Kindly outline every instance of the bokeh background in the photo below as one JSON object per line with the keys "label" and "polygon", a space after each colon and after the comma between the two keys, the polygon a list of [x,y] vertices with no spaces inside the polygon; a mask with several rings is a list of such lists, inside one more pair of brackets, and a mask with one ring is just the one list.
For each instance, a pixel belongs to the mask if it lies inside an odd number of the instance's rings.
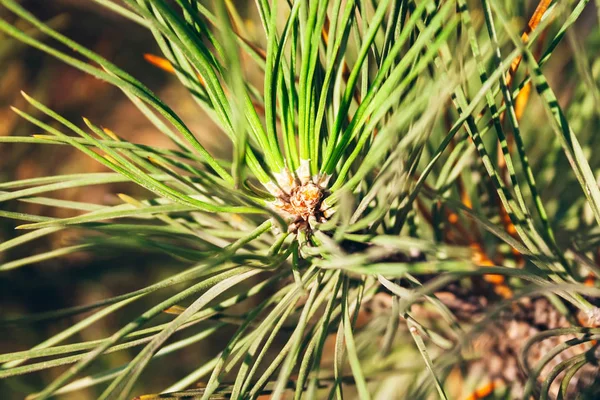
{"label": "bokeh background", "polygon": [[[172,148],[168,139],[154,128],[118,89],[65,65],[59,61],[9,38],[0,36],[0,135],[27,136],[41,132],[9,110],[11,105],[32,112],[20,94],[22,90],[38,99],[81,127],[83,116],[133,142]],[[0,319],[91,303],[140,288],[171,275],[179,267],[176,260],[138,253],[92,254],[80,253],[38,263],[0,274]],[[32,0],[21,2],[36,16],[116,64],[142,81],[177,112],[209,150],[225,158],[230,151],[229,143],[202,112],[175,78],[145,61],[144,54],[159,54],[153,39],[146,30],[88,1],[80,0]],[[45,146],[3,143],[0,147],[0,182],[60,174],[105,171],[104,167],[76,150],[60,145]],[[145,372],[146,392],[160,391],[195,368],[207,357],[217,354],[219,343],[204,340],[193,351],[179,352],[176,357],[166,357]],[[84,314],[51,322],[0,325],[0,353],[26,350],[89,315]],[[145,196],[143,190],[127,184],[113,184],[63,190],[48,194],[58,198],[102,204],[120,204],[117,193]],[[23,399],[25,395],[37,391],[65,369],[60,367],[49,371],[0,381],[0,400]],[[106,337],[128,322],[127,316],[142,312],[154,303],[150,296],[122,313],[116,313],[85,330],[75,340],[85,341]],[[75,242],[78,238],[69,232],[58,235],[50,235],[10,252],[0,254],[0,262],[47,251]],[[0,203],[1,210],[61,217],[74,215],[72,211],[19,202]],[[125,351],[108,355],[90,369],[90,373],[117,367],[130,359],[134,353]],[[0,243],[18,235],[15,229],[22,221],[0,219]],[[68,399],[94,399],[100,392],[90,391],[62,397]],[[8,11],[0,7],[0,17],[20,25]],[[246,2],[241,1],[241,14],[253,19],[252,13],[245,14]]]}

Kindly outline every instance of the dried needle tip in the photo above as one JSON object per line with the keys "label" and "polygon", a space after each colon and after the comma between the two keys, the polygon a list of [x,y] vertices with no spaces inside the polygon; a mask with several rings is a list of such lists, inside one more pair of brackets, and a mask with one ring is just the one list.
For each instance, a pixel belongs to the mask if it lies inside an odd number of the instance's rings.
{"label": "dried needle tip", "polygon": [[588,325],[592,327],[595,327],[600,326],[600,308],[596,307],[586,311],[586,315],[588,319]]}

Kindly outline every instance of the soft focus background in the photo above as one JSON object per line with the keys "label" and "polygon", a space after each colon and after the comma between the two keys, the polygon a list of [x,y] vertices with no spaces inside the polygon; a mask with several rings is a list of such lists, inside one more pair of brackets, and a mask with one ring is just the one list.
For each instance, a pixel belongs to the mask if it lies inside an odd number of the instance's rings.
{"label": "soft focus background", "polygon": [[[128,100],[118,89],[65,65],[59,61],[6,37],[0,37],[0,135],[30,135],[38,133],[33,126],[17,117],[10,109],[11,105],[30,111],[20,95],[21,90],[33,95],[70,120],[81,125],[83,116],[133,142],[165,147],[172,146]],[[0,275],[0,315],[4,318],[91,303],[137,289],[171,274],[178,264],[167,258],[159,259],[154,255],[120,254],[79,254],[38,263]],[[167,73],[148,64],[143,57],[144,53],[159,54],[153,39],[144,29],[97,6],[82,0],[34,0],[22,2],[35,15],[84,45],[117,64],[145,83],[176,111],[194,132],[198,133],[203,144],[218,155],[225,156],[230,152],[229,141],[223,141],[210,120],[204,116],[187,92]],[[14,144],[1,144],[0,149],[0,182],[58,174],[103,171],[104,167],[69,146],[49,146]],[[85,314],[51,323],[0,326],[0,352],[26,350],[90,314]],[[210,339],[194,352],[178,353],[178,359],[163,358],[168,368],[152,367],[147,371],[148,392],[160,390],[187,373],[205,357],[217,353],[218,346],[211,346]],[[122,192],[131,194],[141,191],[132,185],[114,184],[64,190],[50,194],[63,199],[108,204],[121,202],[115,194]],[[0,381],[0,400],[22,399],[25,394],[36,391],[65,369],[57,368],[49,372]],[[24,254],[0,254],[0,262],[61,247],[77,239],[67,234],[47,236],[34,242],[36,247],[19,248]],[[79,340],[91,340],[106,337],[129,321],[113,315],[85,330]],[[2,210],[63,217],[65,210],[25,203],[9,202],[0,204]],[[132,355],[120,352],[103,358],[90,372],[119,366]],[[14,228],[22,222],[2,219],[0,223],[0,243],[15,236]],[[132,312],[142,311],[154,303],[151,296],[128,310]],[[85,397],[83,392],[65,398],[96,398],[98,394],[92,391]],[[14,21],[13,16],[0,8],[3,18]]]}

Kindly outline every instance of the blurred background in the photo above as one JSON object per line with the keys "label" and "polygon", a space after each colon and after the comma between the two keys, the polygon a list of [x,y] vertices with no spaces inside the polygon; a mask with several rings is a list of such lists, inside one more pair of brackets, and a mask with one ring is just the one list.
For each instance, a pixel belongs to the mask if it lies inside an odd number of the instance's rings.
{"label": "blurred background", "polygon": [[[0,136],[16,135],[25,136],[42,133],[10,110],[11,105],[35,114],[19,94],[22,89],[81,127],[83,116],[133,142],[172,148],[170,141],[153,127],[148,121],[118,89],[72,68],[49,56],[9,38],[0,36]],[[137,253],[133,254],[76,254],[26,266],[0,274],[0,319],[91,303],[140,288],[172,274],[178,263],[166,257],[162,258]],[[210,120],[204,116],[183,87],[176,83],[176,78],[144,61],[144,53],[159,54],[152,36],[144,29],[88,1],[74,0],[33,0],[21,2],[32,13],[61,32],[110,60],[143,82],[176,111],[194,132],[200,133],[202,143],[214,153],[226,157],[230,150],[228,141],[224,141]],[[4,144],[0,144],[0,182],[4,182],[60,174],[106,171],[104,167],[68,145]],[[0,353],[25,350],[68,327],[90,314],[84,314],[56,321],[0,326]],[[177,359],[162,359],[170,367],[163,369],[158,365],[148,368],[145,392],[160,391],[199,365],[202,358],[218,352],[208,339],[194,352],[177,353]],[[48,194],[62,199],[103,204],[120,204],[117,193],[142,194],[140,189],[128,184],[112,184],[62,190]],[[23,399],[25,395],[39,390],[65,369],[57,368],[50,371],[0,381],[0,400]],[[117,313],[101,321],[74,339],[84,341],[106,337],[128,322],[129,312],[141,312],[156,302],[150,296],[122,313]],[[49,235],[9,252],[0,254],[0,263],[58,248],[76,241],[73,232],[56,235]],[[71,216],[73,211],[19,202],[0,203],[1,210],[60,217]],[[104,358],[88,372],[100,371],[119,366],[135,353],[119,352]],[[4,219],[0,219],[0,243],[21,234],[14,229],[23,221]],[[23,29],[25,25],[0,6],[0,16]],[[91,391],[63,397],[75,399],[96,398],[99,392]]]}

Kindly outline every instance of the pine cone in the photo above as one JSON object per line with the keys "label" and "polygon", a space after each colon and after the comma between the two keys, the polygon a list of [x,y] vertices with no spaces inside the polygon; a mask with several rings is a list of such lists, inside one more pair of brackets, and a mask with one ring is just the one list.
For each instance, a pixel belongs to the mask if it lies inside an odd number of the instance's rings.
{"label": "pine cone", "polygon": [[[528,377],[519,362],[519,358],[523,352],[525,344],[535,335],[548,330],[572,326],[562,314],[556,310],[546,298],[524,299],[515,304],[512,311],[505,313],[478,338],[474,345],[477,352],[483,356],[470,367],[476,369],[483,369],[492,381],[500,380],[509,386],[512,399],[522,399],[524,390]],[[568,387],[566,399],[574,399],[588,391],[592,397],[583,398],[598,398],[599,392],[594,387],[600,372],[597,365],[588,362],[571,379]],[[536,342],[529,348],[525,356],[530,369],[535,369],[540,361],[557,346],[578,336],[570,335],[551,336]],[[564,361],[592,349],[595,345],[590,342],[569,347],[555,356],[545,365],[537,379],[538,393],[542,383],[554,368]],[[562,372],[552,383],[549,390],[549,398],[554,399],[558,398],[561,380],[566,372]]]}

